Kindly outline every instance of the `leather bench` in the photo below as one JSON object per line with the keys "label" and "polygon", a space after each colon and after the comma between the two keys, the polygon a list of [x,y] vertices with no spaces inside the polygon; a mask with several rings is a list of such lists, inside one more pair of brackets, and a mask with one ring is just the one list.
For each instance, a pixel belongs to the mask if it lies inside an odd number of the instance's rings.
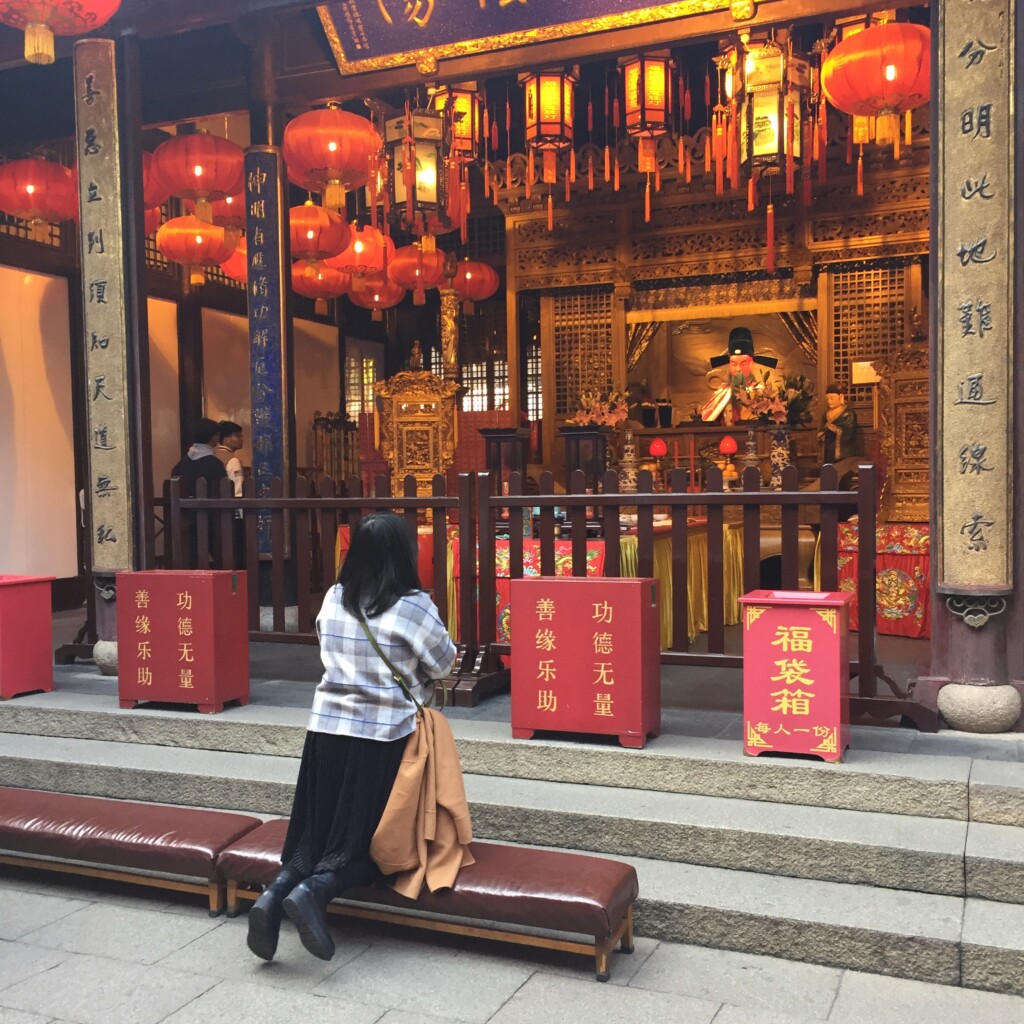
{"label": "leather bench", "polygon": [[[0,787],[0,864],[53,870],[208,895],[211,917],[222,912],[224,887],[215,870],[219,852],[262,824],[260,819],[247,815],[4,787]],[[152,872],[202,880],[197,883],[139,873]]]}
{"label": "leather bench", "polygon": [[[535,848],[476,842],[471,847],[476,863],[461,870],[453,888],[431,893],[425,888],[419,899],[411,902],[384,885],[348,889],[330,909],[343,915],[403,924],[427,929],[594,955],[598,981],[607,981],[610,975],[608,957],[618,941],[624,953],[633,951],[632,906],[639,892],[636,871],[627,864],[599,857]],[[256,900],[261,887],[269,883],[281,868],[280,855],[288,823],[285,818],[264,823],[223,850],[217,861],[217,875],[227,883],[227,915],[238,915],[241,899]],[[591,943],[515,930],[532,929],[594,937]],[[486,922],[486,926],[466,922]]]}

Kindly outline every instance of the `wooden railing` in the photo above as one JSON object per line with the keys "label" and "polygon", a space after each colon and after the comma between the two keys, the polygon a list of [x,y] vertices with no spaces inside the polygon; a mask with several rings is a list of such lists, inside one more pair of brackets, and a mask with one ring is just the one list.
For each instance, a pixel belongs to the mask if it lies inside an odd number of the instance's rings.
{"label": "wooden railing", "polygon": [[[169,567],[245,568],[248,572],[250,640],[315,643],[315,613],[335,577],[335,547],[339,523],[353,525],[367,512],[384,508],[405,515],[414,529],[429,521],[428,541],[433,555],[433,597],[447,626],[455,609],[449,609],[449,523],[459,523],[458,604],[460,662],[452,680],[456,703],[470,705],[509,679],[502,657],[510,653],[511,644],[497,642],[495,616],[497,577],[495,534],[500,520],[509,522],[509,576],[520,579],[524,569],[523,515],[508,510],[540,509],[534,523],[543,575],[555,573],[556,509],[565,509],[574,576],[586,575],[588,506],[602,523],[605,577],[622,574],[620,515],[623,506],[636,506],[637,575],[654,576],[655,506],[671,513],[672,632],[669,647],[661,652],[662,664],[740,668],[743,655],[728,651],[725,612],[725,530],[742,527],[742,591],[760,589],[762,511],[775,508],[781,537],[781,589],[799,589],[801,509],[816,512],[821,590],[838,589],[838,528],[841,512],[858,515],[858,601],[861,626],[849,672],[857,678],[854,712],[883,717],[906,714],[927,730],[935,727],[925,711],[881,671],[877,660],[875,622],[876,470],[868,464],[859,468],[857,491],[839,491],[834,467],[824,466],[818,491],[799,491],[796,466],[784,470],[781,491],[762,491],[756,468],[745,471],[742,491],[724,491],[721,470],[709,469],[705,491],[687,493],[684,469],[672,471],[669,491],[655,493],[650,472],[638,474],[638,494],[619,494],[617,474],[606,473],[601,494],[584,494],[583,473],[573,474],[567,494],[556,494],[551,473],[542,474],[538,494],[524,494],[519,475],[511,476],[506,494],[497,495],[489,474],[460,474],[456,495],[447,494],[444,476],[434,477],[432,495],[416,496],[414,478],[406,477],[401,497],[392,495],[387,477],[378,477],[373,495],[365,495],[358,476],[341,485],[325,477],[316,492],[305,478],[298,478],[294,496],[284,498],[280,481],[273,481],[269,496],[256,498],[254,481],[247,479],[242,499],[234,497],[226,480],[217,496],[209,496],[201,480],[196,498],[183,497],[177,479],[168,486]],[[697,515],[707,533],[707,637],[694,652],[689,635],[688,536]],[[269,517],[270,550],[259,551],[259,517]],[[271,629],[260,629],[261,591],[270,610]],[[286,628],[286,607],[294,605],[298,617],[293,628]],[[886,682],[892,695],[878,696],[878,678]]]}

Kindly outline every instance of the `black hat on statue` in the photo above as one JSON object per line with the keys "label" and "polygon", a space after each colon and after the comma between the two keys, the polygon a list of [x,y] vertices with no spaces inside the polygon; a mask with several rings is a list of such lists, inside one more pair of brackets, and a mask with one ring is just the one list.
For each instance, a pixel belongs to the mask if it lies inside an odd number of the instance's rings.
{"label": "black hat on statue", "polygon": [[711,357],[709,361],[713,369],[726,365],[732,356],[752,356],[754,363],[773,369],[779,364],[777,358],[755,354],[753,338],[749,329],[745,327],[737,327],[730,332],[727,352],[721,355]]}

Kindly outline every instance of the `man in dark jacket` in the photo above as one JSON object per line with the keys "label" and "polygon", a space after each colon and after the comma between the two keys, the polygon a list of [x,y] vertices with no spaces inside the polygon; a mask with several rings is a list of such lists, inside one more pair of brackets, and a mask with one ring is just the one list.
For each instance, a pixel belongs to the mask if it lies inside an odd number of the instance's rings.
{"label": "man in dark jacket", "polygon": [[219,496],[219,482],[227,476],[224,464],[215,453],[213,446],[220,440],[220,425],[211,419],[203,418],[198,421],[192,436],[193,443],[186,454],[171,471],[171,477],[181,477],[183,490],[187,496],[194,497],[196,482],[202,478],[208,482],[208,495],[212,497]]}
{"label": "man in dark jacket", "polygon": [[[185,455],[172,469],[171,476],[181,478],[182,496],[195,498],[197,481],[204,478],[207,482],[207,497],[219,497],[220,481],[227,477],[225,466],[212,448],[220,438],[220,424],[208,418],[201,418],[192,434],[193,443]],[[196,514],[193,510],[184,513],[186,532],[185,540],[188,564],[178,568],[209,568],[209,565],[198,565],[198,534]],[[215,534],[211,539],[215,564],[220,564],[219,551],[219,537]]]}

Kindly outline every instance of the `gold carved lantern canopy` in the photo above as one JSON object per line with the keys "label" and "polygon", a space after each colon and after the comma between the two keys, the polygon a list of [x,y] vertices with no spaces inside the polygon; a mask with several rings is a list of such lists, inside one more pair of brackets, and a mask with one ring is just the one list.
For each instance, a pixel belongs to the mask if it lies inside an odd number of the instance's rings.
{"label": "gold carved lantern canopy", "polygon": [[397,485],[410,473],[416,480],[418,494],[431,494],[433,476],[445,472],[452,464],[458,439],[456,397],[460,385],[455,381],[445,381],[431,373],[423,371],[403,371],[375,385],[377,412],[375,419],[375,442],[391,469]]}

